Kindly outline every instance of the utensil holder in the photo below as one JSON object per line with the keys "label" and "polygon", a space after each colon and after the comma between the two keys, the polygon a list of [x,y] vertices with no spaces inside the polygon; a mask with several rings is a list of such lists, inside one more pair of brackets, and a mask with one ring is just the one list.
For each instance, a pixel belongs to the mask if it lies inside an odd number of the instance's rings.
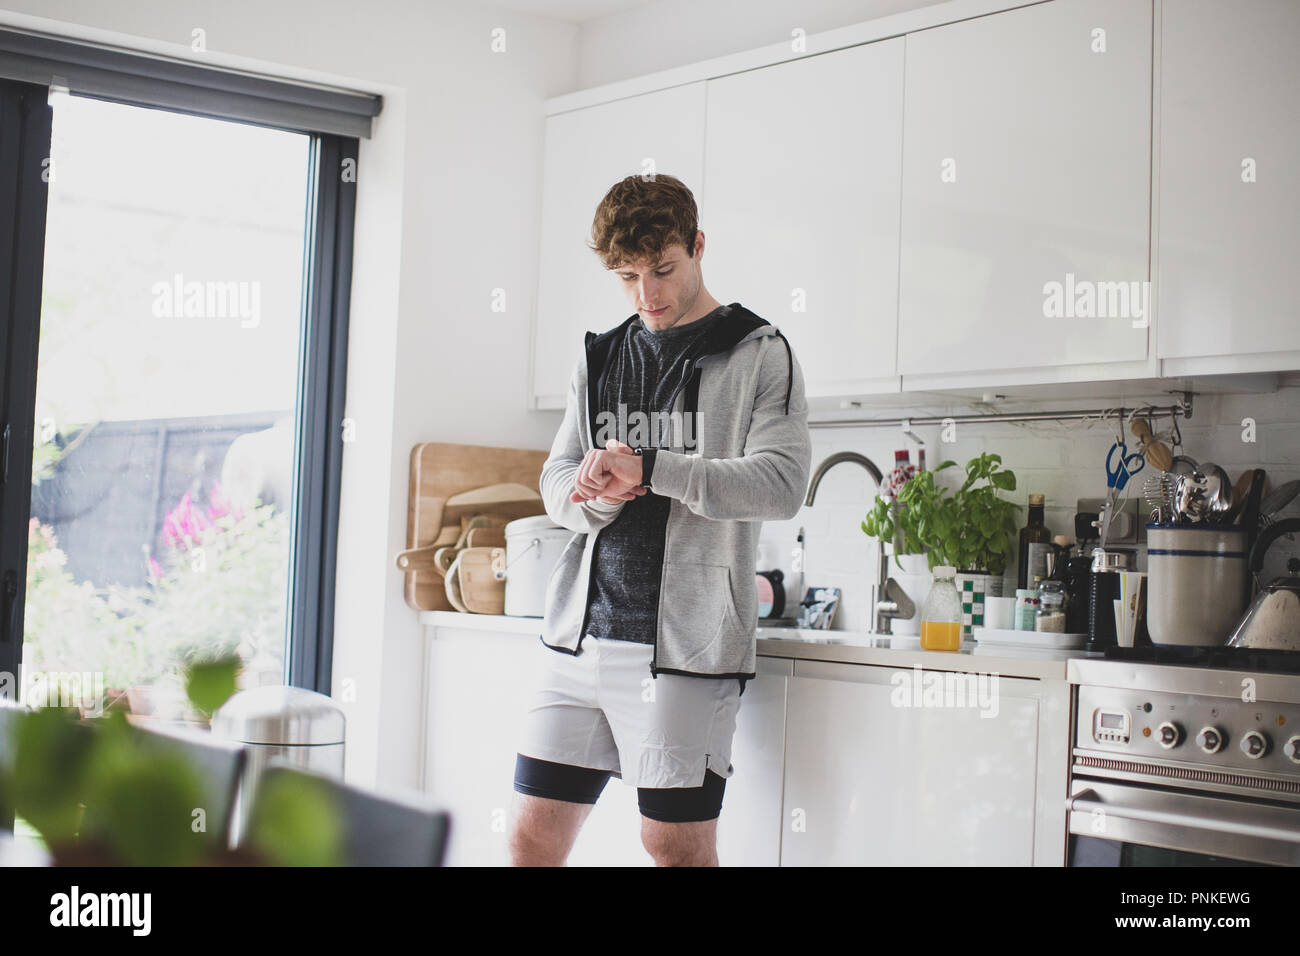
{"label": "utensil holder", "polygon": [[1246,528],[1232,526],[1182,525],[1168,526],[1148,524],[1147,630],[1154,645],[1220,646],[1224,644],[1244,611],[1247,573]]}

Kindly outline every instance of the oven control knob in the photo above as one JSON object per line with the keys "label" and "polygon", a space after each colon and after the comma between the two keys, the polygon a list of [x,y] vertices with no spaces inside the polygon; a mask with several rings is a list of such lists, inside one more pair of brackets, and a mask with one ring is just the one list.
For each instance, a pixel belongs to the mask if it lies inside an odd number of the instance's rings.
{"label": "oven control knob", "polygon": [[1211,726],[1205,726],[1199,733],[1196,739],[1199,746],[1207,754],[1217,753],[1222,747],[1224,742],[1224,736],[1218,728]]}
{"label": "oven control knob", "polygon": [[1251,730],[1243,736],[1240,745],[1241,749],[1249,758],[1256,759],[1263,757],[1268,752],[1269,741],[1266,735],[1256,730]]}
{"label": "oven control knob", "polygon": [[1283,750],[1286,756],[1294,763],[1300,763],[1300,735],[1290,738],[1284,746]]}
{"label": "oven control knob", "polygon": [[1166,749],[1171,749],[1177,746],[1182,742],[1183,736],[1180,726],[1172,722],[1166,721],[1160,725],[1158,729],[1160,746]]}

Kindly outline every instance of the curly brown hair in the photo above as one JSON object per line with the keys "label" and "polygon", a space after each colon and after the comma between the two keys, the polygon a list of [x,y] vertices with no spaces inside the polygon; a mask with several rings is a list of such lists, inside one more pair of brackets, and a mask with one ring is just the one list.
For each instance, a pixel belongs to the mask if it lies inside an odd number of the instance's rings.
{"label": "curly brown hair", "polygon": [[610,188],[597,207],[588,246],[600,258],[606,269],[614,270],[643,258],[653,266],[658,263],[669,246],[679,243],[685,246],[688,256],[693,256],[697,231],[697,206],[691,191],[681,180],[667,174],[656,174],[647,180],[638,175],[628,176]]}

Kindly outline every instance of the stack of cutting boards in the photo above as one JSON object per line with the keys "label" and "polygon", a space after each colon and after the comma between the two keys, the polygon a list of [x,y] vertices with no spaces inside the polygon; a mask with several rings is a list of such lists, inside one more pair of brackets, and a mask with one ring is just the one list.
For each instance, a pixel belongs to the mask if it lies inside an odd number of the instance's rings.
{"label": "stack of cutting boards", "polygon": [[451,443],[432,442],[415,445],[411,452],[407,548],[397,556],[396,565],[405,575],[404,599],[415,610],[458,610],[474,613],[504,613],[505,524],[517,519],[546,513],[539,491],[541,469],[549,452]]}

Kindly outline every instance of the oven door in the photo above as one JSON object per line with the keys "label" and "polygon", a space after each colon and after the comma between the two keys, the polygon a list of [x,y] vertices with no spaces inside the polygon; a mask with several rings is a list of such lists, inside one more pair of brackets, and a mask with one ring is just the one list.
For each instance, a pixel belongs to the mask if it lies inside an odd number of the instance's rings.
{"label": "oven door", "polygon": [[1067,803],[1069,832],[1068,866],[1203,866],[1300,865],[1300,806],[1075,777]]}

